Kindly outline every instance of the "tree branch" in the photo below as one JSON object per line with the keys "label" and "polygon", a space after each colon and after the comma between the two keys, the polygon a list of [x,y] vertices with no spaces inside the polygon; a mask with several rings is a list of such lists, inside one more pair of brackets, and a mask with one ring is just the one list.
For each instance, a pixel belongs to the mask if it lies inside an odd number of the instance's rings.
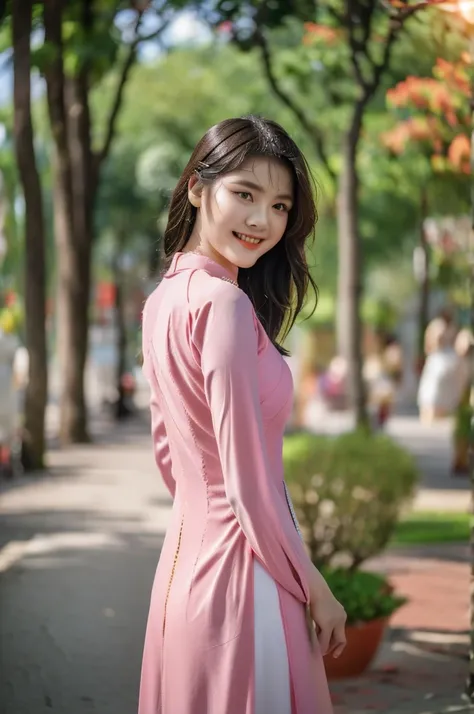
{"label": "tree branch", "polygon": [[391,19],[388,33],[381,62],[373,65],[374,71],[372,81],[370,84],[371,96],[377,89],[381,78],[386,69],[389,68],[392,49],[398,33],[402,28],[403,24],[403,21],[396,19]]}
{"label": "tree branch", "polygon": [[[389,0],[381,0],[382,6],[388,11],[389,21],[389,29],[384,44],[384,53],[380,63],[376,63],[370,53],[368,43],[370,39],[374,4],[365,8],[364,20],[366,24],[363,28],[363,36],[360,41],[356,36],[356,30],[360,29],[358,24],[354,22],[351,11],[360,0],[347,0],[346,14],[343,20],[349,32],[349,40],[351,51],[351,58],[357,81],[363,90],[363,96],[362,100],[365,104],[375,93],[379,85],[381,78],[390,65],[391,54],[394,42],[399,32],[403,29],[405,22],[419,11],[445,3],[447,0],[423,0],[411,5],[407,3],[404,7],[394,7]],[[371,68],[372,76],[369,82],[363,75],[359,57],[362,51]],[[357,9],[357,16],[360,20],[361,10],[365,6],[359,5]]]}
{"label": "tree branch", "polygon": [[[363,74],[361,65],[359,59],[359,55],[362,51],[367,57],[367,41],[368,37],[367,28],[364,34],[365,39],[362,43],[356,36],[356,23],[354,22],[353,11],[355,15],[354,0],[347,0],[345,17],[343,21],[348,31],[349,44],[351,52],[351,60],[358,85],[362,88],[364,94],[367,93],[369,85]],[[361,15],[358,11],[357,16]]]}
{"label": "tree branch", "polygon": [[384,51],[382,59],[380,63],[372,63],[373,71],[373,76],[368,89],[368,98],[372,97],[379,85],[382,76],[390,65],[391,54],[395,40],[403,28],[407,20],[421,10],[431,6],[439,5],[444,0],[429,0],[426,2],[420,2],[410,6],[398,10],[395,14],[391,13],[389,28],[384,46]]}
{"label": "tree branch", "polygon": [[389,27],[384,44],[384,50],[382,58],[379,63],[374,62],[366,52],[366,55],[371,65],[373,74],[370,82],[368,82],[364,88],[364,102],[369,101],[378,88],[382,76],[388,69],[390,65],[391,54],[394,43],[398,35],[404,27],[407,20],[412,17],[418,12],[429,7],[441,4],[444,0],[427,0],[412,5],[408,5],[393,12],[394,8],[387,2],[382,3],[389,11]]}
{"label": "tree branch", "polygon": [[[62,52],[63,50],[62,33],[61,29],[62,19],[61,4],[57,2],[51,2],[44,5],[44,17],[45,41],[51,44],[54,49],[54,57],[49,63],[45,71],[48,104],[49,108],[52,129],[54,138],[58,141],[58,133],[62,130],[64,131],[66,124],[66,116],[64,98],[64,72]],[[63,149],[66,142],[66,137],[61,135],[60,140],[64,142]]]}
{"label": "tree branch", "polygon": [[267,41],[262,31],[257,27],[254,34],[256,42],[261,50],[264,68],[267,79],[274,93],[286,107],[287,106],[297,119],[311,140],[316,151],[326,170],[332,181],[336,182],[337,178],[335,172],[330,166],[328,157],[324,147],[324,140],[320,129],[315,124],[311,123],[301,109],[281,88],[276,79],[273,69],[271,57]]}
{"label": "tree branch", "polygon": [[[43,6],[43,18],[45,33],[45,41],[51,44],[54,49],[54,56],[49,63],[45,71],[48,110],[53,138],[56,149],[57,163],[57,177],[64,191],[65,201],[72,195],[72,180],[69,147],[69,136],[65,100],[65,81],[63,59],[63,49],[62,28],[63,12],[62,0],[51,0]],[[72,222],[72,207],[68,205],[68,216]]]}
{"label": "tree branch", "polygon": [[124,63],[119,80],[107,123],[107,128],[106,137],[103,145],[101,149],[94,154],[94,163],[97,170],[100,166],[107,157],[109,153],[115,133],[117,120],[119,112],[123,99],[124,89],[131,69],[136,59],[136,45],[131,45],[128,55]]}
{"label": "tree branch", "polygon": [[382,6],[386,8],[389,12],[390,17],[404,20],[421,10],[440,5],[446,4],[446,0],[421,0],[421,1],[411,5],[407,3],[405,7],[399,8],[394,7],[388,0],[381,0]]}
{"label": "tree branch", "polygon": [[[157,30],[144,36],[137,36],[131,44],[129,48],[128,54],[122,68],[117,86],[115,95],[108,118],[106,136],[102,148],[96,152],[94,157],[95,171],[97,173],[101,165],[108,155],[115,135],[117,121],[120,109],[123,101],[124,91],[130,72],[136,60],[138,47],[142,42],[146,42],[158,38],[169,25],[169,21],[163,23]],[[138,33],[142,19],[142,12],[138,17],[135,26],[135,33]]]}

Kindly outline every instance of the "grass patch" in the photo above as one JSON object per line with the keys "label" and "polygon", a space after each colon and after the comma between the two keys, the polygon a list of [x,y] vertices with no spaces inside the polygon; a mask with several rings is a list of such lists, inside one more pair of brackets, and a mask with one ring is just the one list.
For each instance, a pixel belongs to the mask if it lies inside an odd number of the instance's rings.
{"label": "grass patch", "polygon": [[470,535],[470,514],[455,512],[413,512],[405,515],[398,524],[390,545],[417,545],[468,542]]}

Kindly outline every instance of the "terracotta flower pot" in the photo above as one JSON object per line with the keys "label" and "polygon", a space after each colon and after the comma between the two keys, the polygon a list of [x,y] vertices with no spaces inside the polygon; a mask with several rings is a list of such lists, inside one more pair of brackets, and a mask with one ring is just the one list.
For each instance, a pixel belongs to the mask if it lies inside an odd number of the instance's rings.
{"label": "terracotta flower pot", "polygon": [[350,625],[346,627],[347,646],[338,659],[334,659],[330,654],[324,658],[326,672],[328,679],[336,679],[354,677],[358,676],[364,672],[374,659],[384,634],[389,617],[383,617],[355,625]]}

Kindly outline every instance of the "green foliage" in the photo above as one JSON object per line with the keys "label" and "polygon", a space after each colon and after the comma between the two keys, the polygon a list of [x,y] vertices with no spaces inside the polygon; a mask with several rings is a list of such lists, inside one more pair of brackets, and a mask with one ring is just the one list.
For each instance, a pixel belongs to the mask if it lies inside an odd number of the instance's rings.
{"label": "green foliage", "polygon": [[396,325],[399,316],[397,311],[393,305],[387,301],[383,301],[367,296],[363,301],[361,310],[362,314],[363,322],[377,329],[393,330]]}
{"label": "green foliage", "polygon": [[274,28],[279,26],[289,18],[294,18],[304,21],[312,18],[314,13],[314,4],[308,0],[275,0],[270,3],[259,0],[248,0],[244,3],[240,0],[217,0],[214,5],[214,20],[216,24],[227,21],[236,23],[239,30],[239,36],[242,41],[248,34],[248,28],[251,20],[257,20],[267,28]]}
{"label": "green foliage", "polygon": [[[334,315],[331,295],[336,292],[338,247],[337,230],[334,212],[335,192],[316,158],[314,147],[292,112],[275,97],[262,70],[260,49],[253,42],[245,54],[222,33],[212,42],[200,47],[167,48],[157,61],[146,63],[143,59],[133,68],[125,90],[124,108],[119,116],[116,153],[97,204],[96,223],[102,232],[109,224],[114,230],[127,215],[137,218],[125,221],[133,233],[158,238],[170,193],[197,140],[208,127],[226,117],[251,112],[264,114],[284,124],[308,157],[317,179],[322,183],[318,198],[320,218],[310,264],[323,296],[313,319],[326,324]],[[324,130],[324,143],[333,169],[340,165],[341,136],[347,126],[355,85],[350,73],[347,41],[343,33],[337,43],[320,39],[304,43],[306,21],[336,28],[325,3],[283,2],[279,0],[268,10],[264,25],[279,86]],[[413,243],[417,238],[418,190],[423,177],[422,169],[410,172],[410,161],[391,162],[381,155],[377,138],[388,126],[382,91],[366,112],[359,161],[361,179],[360,224],[364,253],[364,265],[370,270],[374,264],[390,260],[404,242]],[[94,26],[89,32],[84,30],[79,0],[68,1],[63,29],[67,71],[75,73],[87,62],[90,72],[93,148],[102,147],[107,123],[128,44],[134,16],[128,1],[97,0]],[[391,73],[384,88],[410,73],[423,74],[429,70],[440,47],[434,47],[430,21],[410,23],[410,29],[395,46]],[[193,6],[199,18],[216,25],[225,20],[239,23],[239,37],[251,26],[252,12],[267,4],[258,2],[221,4]],[[49,152],[48,120],[41,115],[40,106],[45,104],[43,95],[35,105],[35,139],[43,154]],[[165,18],[190,3],[180,1],[152,0],[148,13]],[[39,31],[35,37],[34,60],[42,72],[52,56]],[[441,211],[445,204],[462,194],[446,180],[432,200]],[[46,199],[49,203],[50,161],[41,170]],[[35,3],[35,27],[41,31],[43,3]]]}
{"label": "green foliage", "polygon": [[22,306],[18,301],[10,307],[6,307],[0,308],[0,332],[15,334],[19,334],[23,328],[24,322],[24,311]]}
{"label": "green foliage", "polygon": [[[127,102],[120,120],[120,131],[131,139],[134,134],[136,145],[140,142],[142,147],[158,143],[173,144],[181,150],[182,160],[187,160],[198,140],[209,127],[225,118],[253,112],[272,116],[287,124],[289,119],[288,113],[280,109],[278,103],[269,93],[263,78],[256,75],[255,66],[258,60],[255,52],[244,56],[231,46],[212,44],[197,48],[175,50],[158,61],[136,67],[127,94]],[[110,82],[101,87],[95,98],[95,105],[99,115],[110,87],[116,86],[112,77]]]}
{"label": "green foliage", "polygon": [[469,513],[449,512],[427,512],[412,512],[405,515],[397,525],[391,544],[396,546],[405,545],[443,544],[453,542],[462,542],[467,543],[469,539],[471,523],[471,517]]}
{"label": "green foliage", "polygon": [[3,141],[0,145],[0,205],[3,216],[3,232],[7,245],[7,252],[0,266],[0,290],[7,289],[19,290],[23,279],[23,237],[21,233],[21,227],[22,219],[15,207],[20,195],[18,173],[16,165],[13,141],[13,113],[11,108],[7,106],[0,109],[0,128],[3,134]]}
{"label": "green foliage", "polygon": [[[155,62],[136,66],[127,89],[124,109],[119,122],[119,131],[139,157],[140,174],[159,177],[157,155],[172,151],[177,160],[171,178],[183,168],[196,142],[209,126],[228,116],[254,112],[274,118],[286,127],[309,158],[318,179],[326,178],[320,167],[310,140],[292,113],[274,95],[262,71],[260,51],[254,45],[244,54],[220,34],[216,41],[200,47],[175,48]],[[324,128],[325,146],[332,166],[337,169],[340,154],[341,136],[347,125],[354,86],[349,70],[347,44],[343,36],[338,43],[319,42],[303,44],[304,21],[315,21],[314,12],[298,2],[289,4],[276,2],[265,26],[271,52],[274,71],[280,85],[310,119],[315,119]],[[381,160],[378,137],[387,125],[383,95],[367,110],[360,155],[361,183],[361,232],[364,249],[364,264],[368,267],[397,253],[405,239],[413,241],[419,212],[418,190],[420,178],[407,179],[401,168],[393,177],[388,163]],[[320,217],[313,254],[314,277],[324,291],[335,292],[337,271],[337,238],[334,212],[334,188],[326,181],[318,198]],[[409,34],[403,36],[397,45],[398,59],[394,64],[395,77],[404,76],[405,69],[422,73],[435,59],[431,48],[429,23],[413,23]],[[93,112],[96,120],[94,143],[101,145],[111,97],[117,84],[117,74],[114,68],[98,85],[94,93]],[[230,19],[240,38],[251,25],[252,12],[260,7],[259,3],[219,3],[213,10],[212,25]],[[323,4],[318,9],[317,22],[332,26]],[[198,10],[198,16],[209,21],[208,13],[204,7]],[[337,102],[331,94],[339,94],[343,101]],[[419,47],[424,47],[423,63],[419,54]]]}
{"label": "green foliage", "polygon": [[[118,56],[122,43],[122,39],[116,27],[116,21],[122,11],[127,7],[125,3],[117,3],[105,0],[99,6],[96,2],[91,18],[86,18],[83,2],[71,0],[63,8],[62,37],[62,57],[65,73],[72,76],[77,75],[83,68],[87,67],[89,82],[92,85],[98,82],[112,67]],[[56,58],[58,50],[49,42],[44,40],[32,47],[32,66],[37,68],[42,75]],[[35,8],[34,26],[38,31],[37,38],[43,34],[43,13],[39,3]]]}
{"label": "green foliage", "polygon": [[318,298],[316,310],[311,314],[313,302],[308,300],[308,304],[304,307],[299,316],[297,322],[302,329],[314,329],[323,326],[333,325],[335,321],[335,299],[332,294],[325,292],[320,292]]}
{"label": "green foliage", "polygon": [[141,158],[125,140],[119,138],[104,169],[103,180],[100,187],[98,204],[96,211],[96,223],[100,240],[95,252],[95,266],[97,277],[111,269],[120,253],[127,256],[126,260],[140,267],[142,278],[147,272],[147,267],[154,269],[153,261],[149,262],[148,258],[152,253],[156,253],[158,235],[157,220],[164,207],[164,197],[159,191],[144,190],[138,177],[138,165]]}
{"label": "green foliage", "polygon": [[283,452],[285,473],[297,516],[313,562],[317,566],[340,564],[353,569],[382,550],[391,538],[404,503],[411,497],[418,478],[418,472],[413,456],[385,435],[356,431],[333,437],[302,433],[289,435],[285,438]]}
{"label": "green foliage", "polygon": [[399,249],[397,255],[386,261],[369,267],[365,283],[365,296],[362,307],[365,320],[374,326],[386,327],[392,330],[395,321],[399,319],[407,302],[414,294],[417,288],[412,265],[412,252],[409,245],[402,245]]}
{"label": "green foliage", "polygon": [[353,572],[343,569],[323,568],[322,573],[337,600],[343,603],[347,616],[347,624],[352,625],[371,621],[375,619],[389,616],[401,606],[406,603],[406,598],[394,595],[383,576],[371,572],[357,571]]}
{"label": "green foliage", "polygon": [[44,43],[31,49],[31,66],[37,68],[41,74],[44,74],[47,69],[58,57],[58,52],[56,47],[51,42],[42,42]]}

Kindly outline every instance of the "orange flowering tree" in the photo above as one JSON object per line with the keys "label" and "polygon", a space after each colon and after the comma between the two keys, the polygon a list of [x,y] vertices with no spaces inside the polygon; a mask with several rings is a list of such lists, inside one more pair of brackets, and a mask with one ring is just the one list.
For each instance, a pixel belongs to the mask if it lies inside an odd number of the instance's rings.
{"label": "orange flowering tree", "polygon": [[405,152],[410,144],[415,144],[427,154],[434,171],[468,175],[470,171],[470,126],[471,122],[469,100],[470,96],[469,57],[463,54],[459,61],[453,63],[439,57],[433,70],[433,77],[426,78],[413,76],[408,77],[387,92],[387,102],[390,108],[403,112],[404,116],[394,127],[382,136],[383,144],[396,156]]}
{"label": "orange flowering tree", "polygon": [[446,241],[446,230],[427,230],[427,217],[434,208],[439,208],[439,198],[431,198],[430,191],[441,184],[444,195],[449,184],[455,184],[458,195],[467,194],[470,171],[470,99],[469,56],[464,54],[454,63],[438,57],[430,77],[409,76],[386,93],[387,103],[398,120],[391,129],[381,135],[382,144],[396,160],[404,160],[405,172],[420,189],[420,242],[417,249],[423,257],[423,269],[421,277],[419,328],[419,347],[418,364],[422,366],[424,357],[423,337],[428,317],[429,283],[431,279],[448,291],[452,299],[463,307],[469,299],[467,280],[468,271],[466,247],[456,231],[449,231],[450,240]]}

